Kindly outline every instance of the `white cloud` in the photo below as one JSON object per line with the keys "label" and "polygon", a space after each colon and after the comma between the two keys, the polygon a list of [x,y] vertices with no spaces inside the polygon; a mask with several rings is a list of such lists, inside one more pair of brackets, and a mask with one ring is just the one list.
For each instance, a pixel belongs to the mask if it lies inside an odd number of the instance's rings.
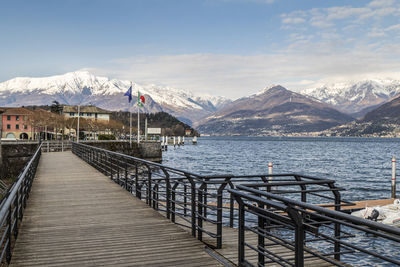
{"label": "white cloud", "polygon": [[304,18],[294,17],[289,17],[282,19],[282,23],[287,24],[298,24],[306,22]]}
{"label": "white cloud", "polygon": [[366,34],[370,37],[386,37],[387,35],[383,29],[374,28],[369,32]]}
{"label": "white cloud", "polygon": [[393,5],[395,2],[395,0],[373,0],[375,1],[371,1],[368,5],[368,6],[373,7],[385,7]]}
{"label": "white cloud", "polygon": [[[385,19],[388,16],[400,17],[400,2],[396,2],[391,0],[374,0],[364,6],[358,7],[348,6],[350,5],[342,6],[336,6],[325,8],[313,8],[309,10],[296,10],[281,16],[281,20],[282,24],[308,22],[310,26],[317,28],[324,29],[336,27],[337,23],[344,22],[348,25],[359,25],[368,26],[372,24],[370,19],[379,20]],[[289,27],[283,28],[290,29]]]}
{"label": "white cloud", "polygon": [[396,44],[389,46],[381,46],[361,45],[352,49],[347,49],[334,43],[326,42],[313,44],[299,44],[294,48],[285,50],[279,53],[264,54],[251,56],[235,55],[207,54],[169,55],[121,59],[113,61],[104,68],[100,67],[89,69],[99,75],[104,75],[124,79],[129,79],[143,84],[150,83],[170,86],[213,95],[222,95],[232,98],[237,98],[256,92],[270,84],[281,84],[293,90],[312,87],[321,82],[327,83],[339,80],[353,80],[383,76],[396,73],[396,78],[400,79],[400,47]]}
{"label": "white cloud", "polygon": [[397,25],[393,25],[385,29],[387,31],[399,31],[400,29],[400,24],[395,24]]}
{"label": "white cloud", "polygon": [[[314,87],[320,84],[326,83],[362,80],[368,78],[391,78],[400,79],[400,46],[396,39],[394,32],[400,30],[398,22],[400,15],[400,2],[387,0],[374,0],[360,7],[344,6],[325,8],[315,8],[308,10],[297,10],[280,16],[282,30],[286,29],[286,44],[281,44],[279,50],[257,55],[190,54],[182,55],[147,56],[114,60],[105,67],[98,66],[91,69],[97,74],[132,80],[141,83],[152,83],[180,88],[198,92],[237,98],[254,93],[271,84],[281,84],[293,90]],[[233,1],[267,3],[274,2],[266,0],[219,0],[223,1]]]}

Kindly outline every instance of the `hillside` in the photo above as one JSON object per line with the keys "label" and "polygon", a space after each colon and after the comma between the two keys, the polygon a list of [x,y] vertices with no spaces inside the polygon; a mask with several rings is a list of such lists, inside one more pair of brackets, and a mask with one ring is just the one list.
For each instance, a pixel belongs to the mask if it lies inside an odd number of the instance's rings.
{"label": "hillside", "polygon": [[[145,121],[146,116],[148,120],[148,127],[158,128],[162,128],[163,130],[162,134],[172,136],[174,135],[179,136],[185,136],[185,130],[191,130],[192,135],[199,135],[197,131],[190,126],[168,113],[164,112],[158,112],[154,113],[140,113],[140,121],[141,131],[143,131],[144,133]],[[123,111],[111,111],[110,119],[120,122],[125,125],[128,129],[130,124],[129,119],[129,112]],[[62,105],[58,105],[54,102],[53,105],[31,106],[23,106],[26,108],[32,110],[41,109],[59,113],[60,110],[62,110]],[[132,127],[136,129],[137,127],[137,113],[132,113]]]}
{"label": "hillside", "polygon": [[288,90],[281,86],[273,86],[251,96],[239,99],[225,106],[211,116],[200,122],[197,129],[202,133],[221,135],[271,135],[304,132],[310,132],[319,131],[354,120],[353,118],[336,110],[329,105],[311,98]]}

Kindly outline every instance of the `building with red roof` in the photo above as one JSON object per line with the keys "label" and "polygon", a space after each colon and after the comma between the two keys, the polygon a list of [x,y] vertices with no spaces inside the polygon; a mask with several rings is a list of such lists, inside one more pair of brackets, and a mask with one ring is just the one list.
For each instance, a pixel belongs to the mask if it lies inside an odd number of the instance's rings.
{"label": "building with red roof", "polygon": [[0,107],[0,113],[2,124],[1,138],[10,139],[31,139],[32,135],[33,135],[32,130],[31,124],[29,120],[32,115],[32,111],[25,108],[17,107]]}

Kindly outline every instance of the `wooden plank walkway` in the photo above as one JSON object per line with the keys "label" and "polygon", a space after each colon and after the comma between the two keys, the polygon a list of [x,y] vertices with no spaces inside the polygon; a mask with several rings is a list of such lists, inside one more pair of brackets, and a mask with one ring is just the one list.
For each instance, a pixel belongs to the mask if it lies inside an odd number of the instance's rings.
{"label": "wooden plank walkway", "polygon": [[[222,249],[215,249],[214,251],[233,265],[238,263],[238,228],[223,227],[222,232],[223,232]],[[267,246],[269,250],[288,260],[294,264],[294,252],[280,245],[275,244]],[[304,265],[310,267],[329,267],[334,265],[310,254],[305,251],[305,258]],[[256,252],[247,247],[245,250],[246,260],[257,267],[258,255]],[[258,241],[258,236],[252,232],[246,230],[245,239],[246,243],[250,244],[254,247],[257,247]],[[203,227],[210,232],[216,232],[216,225],[207,222],[203,222]],[[203,233],[203,240],[207,243],[215,246],[215,239]],[[280,265],[273,263],[269,263],[267,266],[275,267]],[[185,221],[178,217],[177,222],[185,224]],[[266,239],[266,245],[271,243]],[[188,232],[188,228],[183,228]]]}
{"label": "wooden plank walkway", "polygon": [[18,238],[13,253],[11,266],[166,266],[220,266],[219,262],[205,251],[204,244],[191,236],[184,230],[171,222],[123,189],[70,152],[43,153],[24,216]]}

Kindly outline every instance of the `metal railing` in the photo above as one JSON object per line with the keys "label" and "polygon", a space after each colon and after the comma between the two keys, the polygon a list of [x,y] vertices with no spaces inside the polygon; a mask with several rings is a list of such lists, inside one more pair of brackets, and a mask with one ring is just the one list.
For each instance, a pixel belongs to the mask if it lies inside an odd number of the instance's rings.
{"label": "metal railing", "polygon": [[70,151],[72,148],[72,142],[68,140],[42,140],[42,152],[57,152]]}
{"label": "metal railing", "polygon": [[191,230],[192,235],[212,247],[221,248],[223,243],[223,226],[233,227],[238,225],[238,207],[228,189],[235,189],[239,184],[255,185],[259,184],[264,185],[266,191],[291,197],[306,202],[320,203],[325,207],[331,207],[339,211],[342,205],[352,205],[351,203],[343,201],[340,195],[341,188],[337,188],[334,184],[334,180],[323,179],[296,174],[266,175],[250,175],[244,176],[224,175],[204,176],[137,158],[79,143],[73,143],[71,151],[103,173],[137,197],[143,200],[157,211],[164,213],[167,218],[176,223]]}
{"label": "metal railing", "polygon": [[[400,259],[397,248],[392,252],[385,252],[391,245],[397,247],[400,241],[400,229],[372,221],[363,219],[344,213],[267,192],[262,188],[266,185],[248,186],[240,185],[235,189],[228,190],[239,204],[239,266],[262,266],[270,264],[278,264],[284,266],[304,266],[307,258],[319,258],[325,261],[338,266],[349,266],[345,264],[347,254],[357,255],[360,265],[369,265],[373,263],[382,266],[400,265]],[[287,249],[286,258],[272,248],[277,245],[283,246]],[[257,255],[257,262],[253,262],[245,256],[252,253]],[[251,235],[257,236],[257,241],[245,239]],[[254,217],[257,223],[253,224],[248,221],[248,217]],[[369,242],[359,242],[365,237]],[[380,247],[376,242],[381,242]],[[374,245],[369,244],[374,241]]]}
{"label": "metal railing", "polygon": [[0,205],[0,234],[1,232],[0,245],[1,250],[0,257],[0,262],[7,261],[5,262],[10,263],[12,246],[16,239],[18,234],[18,228],[23,216],[23,212],[26,206],[27,199],[28,199],[32,184],[34,178],[41,154],[41,145],[39,145],[36,151],[16,180],[8,190]]}

